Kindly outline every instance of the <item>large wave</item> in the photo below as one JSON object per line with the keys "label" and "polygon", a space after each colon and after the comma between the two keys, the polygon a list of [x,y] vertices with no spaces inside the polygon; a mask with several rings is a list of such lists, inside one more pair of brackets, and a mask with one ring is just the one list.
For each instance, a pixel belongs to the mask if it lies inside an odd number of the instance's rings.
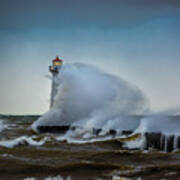
{"label": "large wave", "polygon": [[[135,129],[138,125],[137,121],[132,119],[130,115],[135,115],[142,114],[148,110],[147,101],[143,94],[137,87],[122,79],[116,76],[103,72],[97,68],[91,65],[88,65],[77,63],[73,64],[65,64],[62,68],[58,76],[55,80],[58,85],[58,90],[55,99],[53,107],[33,124],[33,127],[48,125],[48,126],[59,125],[57,126],[66,125],[70,125],[75,124],[81,126],[90,128],[94,127],[99,128],[114,128],[118,130],[130,127],[130,129]],[[124,123],[124,117],[128,117],[126,119],[129,123]]]}

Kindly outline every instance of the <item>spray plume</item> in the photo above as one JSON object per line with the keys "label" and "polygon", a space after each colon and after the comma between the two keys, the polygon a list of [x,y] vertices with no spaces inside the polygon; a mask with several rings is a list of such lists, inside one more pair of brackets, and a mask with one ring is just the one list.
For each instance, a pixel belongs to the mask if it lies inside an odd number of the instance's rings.
{"label": "spray plume", "polygon": [[125,81],[118,77],[103,72],[94,66],[77,63],[74,64],[67,64],[63,66],[60,73],[55,80],[58,85],[58,90],[55,98],[53,107],[37,121],[33,124],[33,128],[36,128],[38,126],[53,126],[70,125],[74,124],[85,127],[91,128],[95,127],[96,128],[112,128],[121,129],[126,126],[127,129],[128,124],[124,122],[125,115],[129,121],[129,126],[134,130],[137,126],[137,121],[132,121],[131,115],[135,115],[144,113],[147,109],[147,103],[141,91],[135,86]]}

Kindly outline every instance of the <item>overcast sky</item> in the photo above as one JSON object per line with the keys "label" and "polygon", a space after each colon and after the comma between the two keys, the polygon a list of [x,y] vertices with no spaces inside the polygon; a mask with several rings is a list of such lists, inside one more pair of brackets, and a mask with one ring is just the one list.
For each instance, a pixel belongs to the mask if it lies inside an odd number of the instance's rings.
{"label": "overcast sky", "polygon": [[21,114],[40,114],[45,112],[49,109],[50,88],[51,82],[45,77],[48,73],[48,67],[55,56],[60,55],[66,63],[77,62],[81,62],[95,65],[108,73],[112,73],[138,86],[148,98],[153,111],[157,111],[169,108],[176,108],[180,107],[180,83],[179,79],[180,75],[180,0],[30,0],[0,0],[0,105],[0,113]]}

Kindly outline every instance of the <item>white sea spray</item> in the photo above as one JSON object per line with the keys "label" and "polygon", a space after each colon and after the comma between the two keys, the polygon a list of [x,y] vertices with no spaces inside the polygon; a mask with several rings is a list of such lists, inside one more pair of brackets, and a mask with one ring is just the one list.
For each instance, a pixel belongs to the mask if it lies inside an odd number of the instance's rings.
{"label": "white sea spray", "polygon": [[46,137],[43,139],[39,141],[34,140],[35,137],[32,137],[22,136],[15,139],[11,140],[4,140],[0,141],[0,146],[8,148],[12,148],[16,146],[23,145],[39,146],[43,145],[46,141],[47,139],[47,137]]}
{"label": "white sea spray", "polygon": [[7,126],[4,122],[4,120],[2,119],[0,119],[0,132],[4,130]]}
{"label": "white sea spray", "polygon": [[93,66],[81,64],[67,64],[62,67],[59,76],[55,79],[57,84],[59,84],[57,93],[55,97],[54,105],[49,112],[48,112],[32,125],[33,129],[35,129],[39,126],[57,126],[66,125],[79,126],[85,128],[85,129],[100,128],[104,129],[105,131],[109,129],[115,129],[120,132],[123,129],[133,130],[137,128],[139,122],[131,117],[134,115],[141,114],[148,110],[147,102],[143,94],[136,86],[129,83],[116,76],[105,73]]}
{"label": "white sea spray", "polygon": [[[66,178],[64,178],[60,176],[55,176],[57,177],[45,177],[44,180],[71,180],[71,177],[69,176]],[[32,177],[26,177],[28,178],[24,178],[24,180],[38,180],[38,178]]]}

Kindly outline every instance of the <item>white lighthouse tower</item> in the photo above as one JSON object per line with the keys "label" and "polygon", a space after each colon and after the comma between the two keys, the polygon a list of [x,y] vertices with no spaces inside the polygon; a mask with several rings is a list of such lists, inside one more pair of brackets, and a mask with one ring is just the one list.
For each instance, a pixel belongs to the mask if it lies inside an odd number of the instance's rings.
{"label": "white lighthouse tower", "polygon": [[51,97],[50,108],[53,107],[55,95],[57,94],[57,86],[58,86],[56,81],[57,75],[58,75],[63,63],[63,60],[61,59],[57,56],[53,61],[52,59],[52,64],[53,65],[49,66],[49,70],[52,74],[52,84]]}

